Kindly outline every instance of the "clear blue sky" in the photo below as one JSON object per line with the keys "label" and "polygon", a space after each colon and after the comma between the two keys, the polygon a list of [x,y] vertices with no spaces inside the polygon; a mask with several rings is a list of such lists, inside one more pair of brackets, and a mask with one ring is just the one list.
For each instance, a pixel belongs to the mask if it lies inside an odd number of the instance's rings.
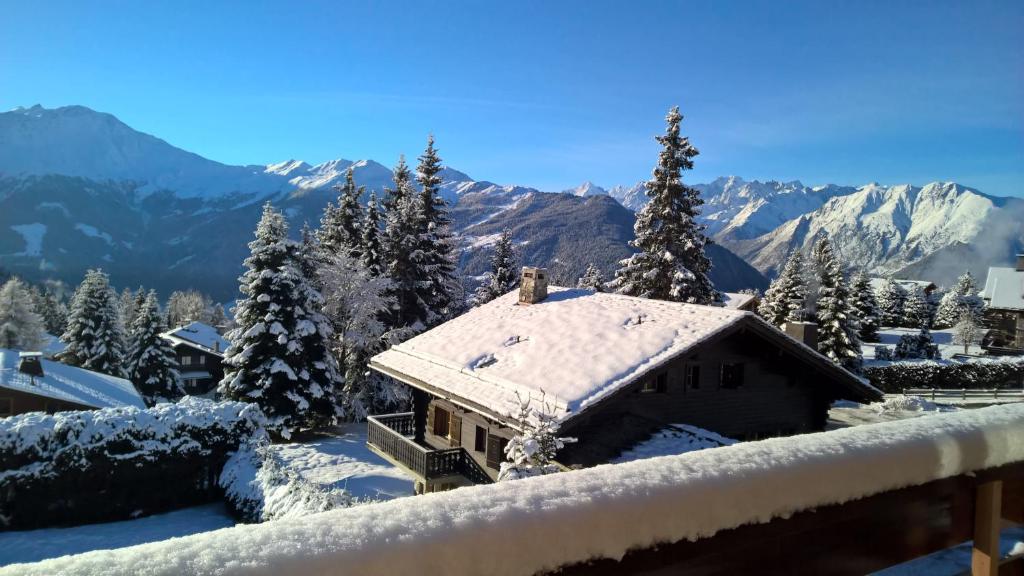
{"label": "clear blue sky", "polygon": [[230,163],[267,163],[295,157],[314,163],[337,157],[370,158],[392,165],[399,153],[418,155],[429,131],[435,134],[445,162],[477,178],[560,190],[588,179],[605,186],[647,179],[656,157],[653,135],[662,130],[665,110],[678,103],[686,117],[684,131],[701,151],[691,183],[729,174],[752,178],[852,184],[954,180],[990,193],[1024,195],[1024,1],[900,2],[687,2],[625,1],[228,2],[211,1],[35,2],[0,0],[0,110],[38,103],[51,107],[76,103],[115,114],[129,125],[212,159]]}

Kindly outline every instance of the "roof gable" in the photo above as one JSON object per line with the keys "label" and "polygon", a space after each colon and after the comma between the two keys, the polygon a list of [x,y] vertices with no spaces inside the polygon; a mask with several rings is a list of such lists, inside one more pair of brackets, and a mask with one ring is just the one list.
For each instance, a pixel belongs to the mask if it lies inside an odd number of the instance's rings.
{"label": "roof gable", "polygon": [[128,406],[145,408],[144,402],[131,382],[127,380],[45,359],[41,359],[44,375],[34,379],[18,370],[19,352],[0,348],[0,388],[4,388],[97,408]]}
{"label": "roof gable", "polygon": [[990,308],[1013,310],[1024,310],[1024,271],[1019,271],[1014,268],[1002,267],[989,267],[985,285],[982,295]]}
{"label": "roof gable", "polygon": [[230,343],[218,333],[215,328],[200,322],[192,322],[186,325],[164,332],[161,336],[176,345],[184,345],[199,349],[206,352],[222,356]]}

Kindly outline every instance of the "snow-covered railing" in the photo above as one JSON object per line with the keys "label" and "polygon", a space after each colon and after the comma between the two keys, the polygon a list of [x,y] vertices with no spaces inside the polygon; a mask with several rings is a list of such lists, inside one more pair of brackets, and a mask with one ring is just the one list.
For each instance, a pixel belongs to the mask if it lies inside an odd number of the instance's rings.
{"label": "snow-covered railing", "polygon": [[[299,519],[244,526],[121,550],[95,552],[6,569],[16,574],[382,574],[534,574],[569,566],[569,573],[631,573],[640,563],[650,571],[675,561],[673,573],[743,558],[760,563],[762,573],[776,571],[775,562],[819,561],[809,573],[862,574],[879,568],[873,546],[879,539],[915,539],[914,554],[921,554],[964,534],[949,532],[950,526],[982,526],[986,530],[977,541],[991,557],[991,528],[999,523],[998,487],[1005,480],[1004,500],[1015,510],[1024,480],[1024,404],[1013,404],[762,441],[445,492],[334,511]],[[731,542],[733,548],[693,560],[681,549],[719,541]],[[949,514],[932,524],[916,521],[932,514]],[[856,535],[840,529],[843,524],[858,527]],[[892,515],[907,505],[909,515]],[[775,525],[786,530],[767,533]]]}

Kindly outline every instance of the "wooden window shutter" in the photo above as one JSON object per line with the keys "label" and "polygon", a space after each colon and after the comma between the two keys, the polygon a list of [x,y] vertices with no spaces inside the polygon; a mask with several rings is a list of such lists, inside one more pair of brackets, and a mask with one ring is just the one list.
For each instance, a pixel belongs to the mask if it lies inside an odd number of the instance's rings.
{"label": "wooden window shutter", "polygon": [[500,470],[500,464],[504,457],[502,453],[502,438],[497,436],[488,434],[487,440],[486,466],[495,470]]}
{"label": "wooden window shutter", "polygon": [[432,430],[435,435],[443,437],[447,437],[449,432],[449,412],[439,406],[435,406],[433,411],[434,413],[434,420]]}
{"label": "wooden window shutter", "polygon": [[454,413],[452,413],[450,419],[450,428],[449,432],[450,444],[451,447],[457,447],[461,446],[461,438],[462,430],[461,432],[462,418]]}

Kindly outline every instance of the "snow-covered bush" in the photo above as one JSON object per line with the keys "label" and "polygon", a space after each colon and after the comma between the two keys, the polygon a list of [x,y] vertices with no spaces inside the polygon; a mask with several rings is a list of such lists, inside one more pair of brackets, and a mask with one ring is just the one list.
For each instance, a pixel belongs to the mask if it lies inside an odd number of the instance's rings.
{"label": "snow-covered bush", "polygon": [[235,451],[243,440],[262,434],[263,416],[256,406],[244,403],[222,402],[186,397],[178,404],[161,404],[145,410],[129,407],[87,411],[60,412],[55,414],[29,413],[0,420],[0,529],[22,529],[58,524],[106,521],[148,514],[207,501],[218,497],[217,477],[230,452]]}
{"label": "snow-covered bush", "polygon": [[342,489],[316,484],[306,480],[297,472],[288,468],[276,455],[265,438],[255,438],[246,442],[229,459],[222,470],[218,483],[223,490],[229,507],[240,520],[249,523],[301,516],[349,506],[356,501],[348,492]]}
{"label": "snow-covered bush", "polygon": [[893,352],[892,348],[884,345],[875,345],[875,360],[880,360],[889,361],[893,360]]}
{"label": "snow-covered bush", "polygon": [[1024,375],[1024,357],[1006,357],[998,359],[974,360],[966,362],[920,361],[897,362],[892,364],[869,366],[864,370],[864,376],[868,378],[871,384],[886,393],[897,393],[909,388],[927,388],[980,389],[1003,388],[1014,386],[1019,387]]}
{"label": "snow-covered bush", "polygon": [[905,334],[901,336],[894,350],[894,358],[898,360],[909,359],[920,359],[937,360],[941,357],[937,345],[933,343],[930,332],[926,327],[922,327],[918,334]]}
{"label": "snow-covered bush", "polygon": [[920,396],[906,395],[900,395],[888,398],[882,402],[873,405],[877,411],[882,413],[886,412],[929,411],[940,411],[940,407],[932,402]]}
{"label": "snow-covered bush", "polygon": [[497,481],[513,480],[557,472],[561,470],[554,461],[557,451],[563,448],[565,444],[575,442],[576,438],[561,438],[557,436],[557,424],[552,410],[541,400],[541,410],[534,410],[530,405],[532,401],[528,398],[524,399],[519,397],[519,411],[515,418],[523,427],[522,432],[511,439],[505,447],[506,461],[501,463]]}

